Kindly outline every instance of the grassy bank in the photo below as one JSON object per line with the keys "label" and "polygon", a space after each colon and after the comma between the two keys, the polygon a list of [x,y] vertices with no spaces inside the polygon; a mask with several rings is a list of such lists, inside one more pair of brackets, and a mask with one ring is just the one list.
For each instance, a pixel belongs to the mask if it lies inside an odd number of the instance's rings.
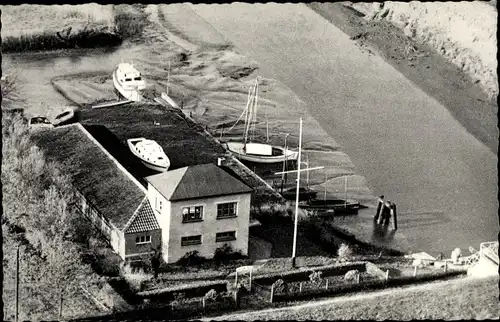
{"label": "grassy bank", "polygon": [[90,4],[76,6],[64,5],[43,6],[37,5],[2,6],[2,51],[6,53],[13,52],[40,51],[62,49],[89,48],[111,47],[120,45],[124,39],[133,38],[140,35],[146,23],[147,19],[140,6],[118,5],[120,6]]}

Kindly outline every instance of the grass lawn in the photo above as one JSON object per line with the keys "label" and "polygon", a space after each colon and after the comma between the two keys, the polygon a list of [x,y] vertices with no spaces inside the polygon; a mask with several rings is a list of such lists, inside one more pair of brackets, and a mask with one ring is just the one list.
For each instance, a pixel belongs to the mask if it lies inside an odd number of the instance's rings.
{"label": "grass lawn", "polygon": [[370,319],[381,320],[390,319],[399,320],[422,319],[484,319],[499,318],[500,312],[498,286],[498,277],[483,279],[465,278],[427,284],[421,286],[387,290],[382,292],[359,294],[348,297],[335,299],[328,303],[308,303],[301,306],[280,309],[275,311],[253,312],[240,315],[229,315],[220,319],[255,320],[295,320]]}

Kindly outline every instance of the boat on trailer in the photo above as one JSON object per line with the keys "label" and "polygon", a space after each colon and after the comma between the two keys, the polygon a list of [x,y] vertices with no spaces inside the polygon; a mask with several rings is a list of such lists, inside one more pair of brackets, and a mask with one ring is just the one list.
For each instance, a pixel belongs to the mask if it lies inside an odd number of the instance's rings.
{"label": "boat on trailer", "polygon": [[[298,152],[290,150],[285,147],[278,146],[265,143],[252,142],[252,140],[255,136],[255,124],[257,120],[257,108],[258,96],[259,78],[257,78],[253,87],[249,90],[247,103],[246,107],[240,117],[228,131],[231,131],[241,118],[245,115],[245,124],[244,137],[242,141],[230,141],[224,142],[227,148],[236,158],[247,161],[258,163],[277,163],[287,161],[295,161],[298,156]],[[252,128],[252,138],[249,137],[249,133]]]}
{"label": "boat on trailer", "polygon": [[123,96],[126,100],[134,101],[137,102],[142,100],[143,93],[146,88],[146,83],[141,74],[131,63],[125,63],[123,62],[117,65],[113,73],[113,83],[116,89],[122,97]]}
{"label": "boat on trailer", "polygon": [[128,146],[132,153],[141,160],[142,163],[147,167],[153,170],[161,172],[167,171],[170,165],[170,160],[164,152],[162,148],[156,141],[143,138],[134,138],[127,140]]}

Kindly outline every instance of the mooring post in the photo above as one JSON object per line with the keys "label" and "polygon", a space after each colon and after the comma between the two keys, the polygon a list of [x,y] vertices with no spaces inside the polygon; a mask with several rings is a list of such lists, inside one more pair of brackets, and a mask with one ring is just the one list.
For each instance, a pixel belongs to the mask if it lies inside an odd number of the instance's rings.
{"label": "mooring post", "polygon": [[234,286],[237,287],[238,277],[238,273],[236,270],[235,277],[235,282]]}
{"label": "mooring post", "polygon": [[380,218],[379,216],[378,223],[379,225],[384,223],[385,221],[387,211],[386,206],[386,202],[385,202],[382,204]]}
{"label": "mooring post", "polygon": [[378,221],[381,214],[381,211],[383,207],[384,200],[384,196],[382,195],[381,195],[378,200],[378,203],[376,212],[374,217],[374,221],[376,222]]}
{"label": "mooring post", "polygon": [[392,203],[390,201],[386,201],[388,202],[385,204],[386,209],[384,219],[384,226],[388,226],[390,224],[391,214]]}
{"label": "mooring post", "polygon": [[399,229],[397,227],[397,213],[396,204],[393,203],[392,206],[393,225],[393,229],[395,230]]}

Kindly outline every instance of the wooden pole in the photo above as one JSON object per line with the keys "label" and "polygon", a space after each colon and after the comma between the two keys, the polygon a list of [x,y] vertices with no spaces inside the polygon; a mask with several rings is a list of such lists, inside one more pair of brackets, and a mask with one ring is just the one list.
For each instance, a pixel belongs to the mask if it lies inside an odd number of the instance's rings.
{"label": "wooden pole", "polygon": [[303,284],[301,281],[299,284],[299,293],[302,293],[302,288]]}
{"label": "wooden pole", "polygon": [[19,244],[17,248],[16,263],[16,287],[15,306],[15,321],[18,322],[19,310],[19,264],[20,250],[20,246]]}
{"label": "wooden pole", "polygon": [[[283,171],[281,181],[281,194],[283,193],[283,189],[285,178],[285,170],[287,158],[287,156],[286,151],[285,154],[285,158],[283,162]],[[285,151],[287,150],[287,138],[288,134],[286,134],[285,137],[285,141],[284,148],[285,146]]]}
{"label": "wooden pole", "polygon": [[417,265],[415,265],[413,274],[414,278],[417,274]]}
{"label": "wooden pole", "polygon": [[329,285],[329,281],[327,278],[326,281],[325,289],[328,289]]}
{"label": "wooden pole", "polygon": [[63,288],[60,289],[60,293],[59,310],[59,316],[60,320],[62,318],[63,306]]}
{"label": "wooden pole", "polygon": [[234,286],[237,287],[238,279],[238,273],[236,270],[235,278],[235,282]]}
{"label": "wooden pole", "polygon": [[270,299],[270,303],[273,303],[274,291],[274,283],[271,287]]}
{"label": "wooden pole", "polygon": [[253,266],[250,270],[250,277],[249,288],[250,293],[252,289],[252,276]]}
{"label": "wooden pole", "polygon": [[292,258],[292,263],[295,268],[296,247],[297,239],[298,221],[299,199],[300,177],[301,161],[301,157],[302,135],[302,118],[300,118],[299,139],[298,165],[297,180],[296,197],[295,212],[294,235],[293,241]]}
{"label": "wooden pole", "polygon": [[386,273],[386,278],[385,276],[386,282],[389,278],[389,270],[387,270]]}
{"label": "wooden pole", "polygon": [[374,221],[378,223],[378,221],[381,215],[383,207],[384,201],[384,197],[385,196],[381,195],[378,200],[378,203],[376,213],[374,219]]}
{"label": "wooden pole", "polygon": [[399,229],[397,227],[397,213],[396,204],[393,204],[393,226],[394,230],[395,230]]}
{"label": "wooden pole", "polygon": [[[309,188],[309,171],[307,171],[306,174],[306,183],[308,190]],[[306,156],[306,162],[308,168],[309,166],[309,159],[307,154]]]}

